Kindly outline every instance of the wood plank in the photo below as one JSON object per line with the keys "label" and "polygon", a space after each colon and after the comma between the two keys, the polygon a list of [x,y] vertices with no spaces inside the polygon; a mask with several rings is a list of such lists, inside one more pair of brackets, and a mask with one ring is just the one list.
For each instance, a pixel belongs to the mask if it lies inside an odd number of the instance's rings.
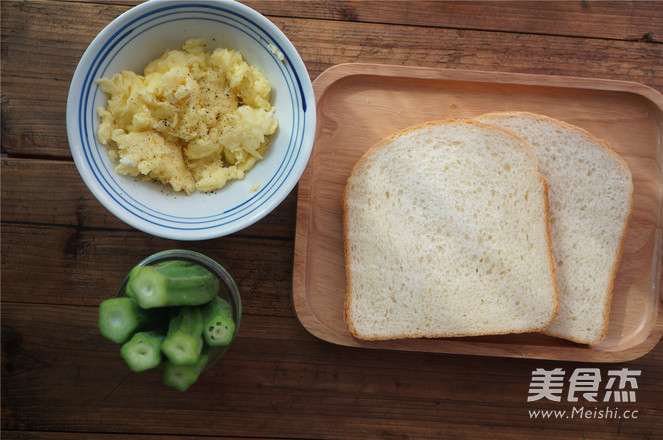
{"label": "wood plank", "polygon": [[[562,427],[558,421],[530,419],[528,410],[538,407],[525,401],[532,369],[542,368],[576,369],[575,363],[491,359],[488,369],[485,358],[353,349],[330,345],[309,336],[293,318],[247,315],[235,344],[219,364],[204,374],[184,395],[163,386],[158,372],[130,373],[118,353],[118,346],[101,338],[96,331],[96,307],[20,304],[3,304],[2,430],[95,432],[203,436],[272,437],[275,432],[291,434],[287,437],[360,439],[410,436],[419,439],[483,437],[521,439],[531,438],[532,431],[566,437],[577,434],[588,438],[646,437],[656,432],[663,404],[656,393],[650,392],[663,378],[659,365],[663,354],[661,348],[628,367],[643,369],[638,382],[638,421],[570,419]],[[566,404],[550,404],[549,408],[567,408]],[[610,367],[598,366],[604,372]]]}
{"label": "wood plank", "polygon": [[181,248],[196,250],[214,258],[228,267],[239,288],[245,314],[293,316],[291,293],[293,246],[292,241],[235,237],[189,244],[154,238],[138,232],[84,229],[45,225],[4,223],[2,227],[2,272],[3,284],[2,297],[3,305],[10,303],[59,304],[97,306],[102,300],[114,296],[123,279],[133,266],[149,255],[163,250]]}
{"label": "wood plank", "polygon": [[[38,438],[41,440],[90,440],[90,433],[58,432],[26,431],[8,430],[3,430],[3,438],[6,440],[31,440]],[[132,440],[162,440],[164,436],[158,435],[131,435],[128,437],[127,434],[101,433],[94,433],[94,440],[126,440],[129,438]],[[169,435],[168,440],[200,440],[202,436],[189,436],[191,435],[177,436]],[[237,437],[215,436],[214,438],[218,440],[242,440]],[[260,438],[255,438],[255,440],[262,440]],[[263,440],[269,440],[263,437]]]}
{"label": "wood plank", "polygon": [[[282,16],[371,23],[376,23],[493,31],[586,37],[623,40],[663,42],[663,2],[657,1],[500,1],[393,1],[368,1],[364,0],[346,1],[307,1],[275,2],[271,0],[246,0],[245,4],[269,16]],[[606,21],[612,24],[605,26]]]}
{"label": "wood plank", "polygon": [[[128,227],[102,207],[85,187],[71,162],[4,158],[2,162],[2,249],[3,301],[95,305],[113,294],[132,266],[151,254],[165,249],[182,248],[198,250],[228,265],[236,280],[247,309],[256,313],[275,313],[287,316],[292,314],[291,300],[281,297],[282,292],[291,292],[294,223],[296,191],[271,214],[245,230],[224,238],[195,242],[181,242],[154,237]],[[44,182],[51,182],[58,192],[43,189]],[[42,285],[40,276],[52,280],[46,285]],[[267,307],[262,301],[262,297],[272,297]],[[40,277],[29,275],[36,270]]]}
{"label": "wood plank", "polygon": [[[139,232],[114,216],[99,203],[85,185],[72,161],[33,160],[14,158],[3,158],[0,164],[3,177],[1,192],[3,203],[2,222],[22,223],[40,225],[45,224],[65,226],[74,231],[89,230]],[[293,237],[295,224],[291,219],[295,216],[297,190],[295,188],[288,197],[271,213],[258,222],[242,231],[239,231],[233,235],[260,236],[275,239],[289,239]],[[44,188],[45,182],[51,182],[53,188]],[[52,190],[57,187],[57,194]]]}
{"label": "wood plank", "polygon": [[311,33],[308,27],[316,25],[306,21],[274,19],[275,23],[293,40],[293,44],[298,48],[313,78],[331,65],[352,62],[357,63],[361,62],[488,71],[558,75],[638,81],[663,91],[663,45],[564,37],[438,29],[433,29],[404,26],[386,26],[378,24],[363,24],[359,26],[353,23],[333,22],[317,27],[317,32]]}
{"label": "wood plank", "polygon": [[[430,0],[426,1],[410,0],[308,0],[286,1],[264,0],[244,0],[243,3],[267,16],[276,17],[290,17],[370,23],[376,23],[523,33],[574,36],[634,41],[663,42],[663,2],[659,1],[558,1],[468,1]],[[114,3],[131,7],[143,2],[138,0],[122,0]],[[84,0],[67,0],[88,3]],[[605,26],[606,21],[612,25]]]}
{"label": "wood plank", "polygon": [[[66,4],[58,2],[26,2],[10,1],[1,3],[1,29],[3,64],[2,87],[2,149],[15,154],[28,154],[70,157],[66,136],[66,105],[69,85],[79,60],[90,42],[107,24],[128,7]],[[35,119],[39,119],[39,124],[34,124]]]}
{"label": "wood plank", "polygon": [[[606,78],[637,81],[663,91],[663,44],[657,44],[570,37],[563,37],[413,26],[393,26],[381,24],[273,17],[273,21],[289,37],[300,52],[312,79],[332,65],[351,62],[363,62],[492,71],[502,71]],[[100,9],[98,5],[53,2],[3,2],[2,27],[3,72],[2,83],[2,148],[9,155],[40,155],[66,158],[70,157],[65,125],[65,103],[71,76],[81,55],[99,30],[110,20],[125,10],[126,6],[108,5]],[[54,30],[48,33],[40,32],[47,24],[56,23]],[[31,117],[36,114],[41,115],[37,122]],[[27,23],[23,17],[32,17]]]}

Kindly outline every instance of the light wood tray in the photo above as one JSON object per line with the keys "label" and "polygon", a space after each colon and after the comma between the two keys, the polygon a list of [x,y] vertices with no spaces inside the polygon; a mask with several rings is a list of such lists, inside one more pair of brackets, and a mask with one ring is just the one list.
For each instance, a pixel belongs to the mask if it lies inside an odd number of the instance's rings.
{"label": "light wood tray", "polygon": [[[308,166],[299,183],[293,285],[293,301],[299,321],[312,334],[331,343],[357,347],[496,356],[600,362],[628,361],[644,355],[658,343],[663,333],[663,309],[660,296],[661,274],[663,175],[663,96],[651,88],[636,83],[606,80],[364,64],[342,64],[323,72],[314,82],[318,119],[316,139]],[[341,195],[352,167],[368,148],[395,131],[424,121],[471,117],[487,112],[521,110],[548,115],[581,127],[609,142],[613,149],[625,159],[632,171],[634,183],[634,207],[621,264],[615,280],[608,335],[602,343],[594,346],[581,345],[539,334],[525,334],[462,338],[412,339],[372,342],[355,339],[349,332],[343,318],[346,281],[343,249]]]}

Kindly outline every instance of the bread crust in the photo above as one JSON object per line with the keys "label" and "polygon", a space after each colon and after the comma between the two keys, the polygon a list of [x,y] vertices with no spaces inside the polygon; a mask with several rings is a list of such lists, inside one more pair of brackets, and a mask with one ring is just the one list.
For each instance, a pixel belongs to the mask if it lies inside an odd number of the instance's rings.
{"label": "bread crust", "polygon": [[594,345],[600,343],[607,335],[609,323],[609,318],[613,294],[614,282],[621,260],[627,236],[628,226],[633,210],[633,198],[632,175],[630,169],[624,159],[614,151],[607,141],[599,138],[582,128],[548,116],[524,111],[502,111],[484,114],[474,119],[490,123],[487,119],[493,116],[509,118],[527,118],[537,121],[543,121],[576,133],[610,154],[621,166],[628,176],[631,183],[628,212],[625,218],[618,247],[609,277],[609,284],[607,290],[604,294],[604,299],[602,309],[602,321],[599,335],[593,339],[584,339],[548,329],[543,330],[542,333],[581,344]]}
{"label": "bread crust", "polygon": [[410,338],[432,338],[459,337],[539,332],[546,328],[555,321],[559,311],[559,296],[557,286],[556,269],[554,261],[552,240],[550,226],[550,219],[548,195],[548,185],[542,174],[536,173],[544,195],[545,215],[545,225],[548,253],[548,262],[552,275],[554,287],[554,298],[555,306],[550,315],[549,319],[542,325],[534,327],[512,331],[481,332],[460,334],[442,332],[434,334],[415,333],[411,334],[400,334],[387,337],[383,337],[370,334],[363,334],[356,329],[353,323],[351,315],[352,295],[353,289],[350,262],[350,254],[348,208],[348,191],[358,170],[369,160],[371,155],[386,145],[390,144],[399,137],[425,127],[446,124],[466,124],[474,126],[488,126],[519,140],[518,144],[525,150],[535,163],[537,163],[536,155],[532,147],[521,137],[501,127],[471,119],[445,119],[425,122],[405,128],[394,133],[370,147],[354,165],[348,178],[342,196],[342,215],[346,286],[343,316],[350,332],[355,338],[369,341],[403,339]]}

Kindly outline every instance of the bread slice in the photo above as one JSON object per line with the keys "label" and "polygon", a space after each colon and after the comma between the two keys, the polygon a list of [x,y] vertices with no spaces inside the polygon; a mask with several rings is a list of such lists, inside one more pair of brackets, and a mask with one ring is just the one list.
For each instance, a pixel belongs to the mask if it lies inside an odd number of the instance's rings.
{"label": "bread slice", "polygon": [[558,303],[548,219],[546,182],[537,171],[537,161],[533,150],[520,138],[500,128],[468,120],[451,120],[425,123],[396,133],[371,148],[355,165],[348,180],[343,197],[347,291],[345,301],[345,319],[352,334],[359,339],[372,340],[429,337],[450,337],[539,331],[549,326],[556,316]]}
{"label": "bread slice", "polygon": [[497,125],[513,132],[530,143],[536,152],[540,171],[549,185],[550,221],[560,300],[560,310],[557,319],[545,333],[580,343],[595,344],[601,341],[606,335],[615,274],[619,264],[632,208],[633,187],[631,174],[627,165],[606,143],[582,129],[552,118],[525,112],[510,112],[481,115],[477,120]]}

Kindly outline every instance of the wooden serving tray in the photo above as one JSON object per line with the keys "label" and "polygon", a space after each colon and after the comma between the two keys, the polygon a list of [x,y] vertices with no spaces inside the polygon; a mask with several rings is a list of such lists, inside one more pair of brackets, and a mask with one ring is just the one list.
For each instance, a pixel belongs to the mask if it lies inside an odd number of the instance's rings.
{"label": "wooden serving tray", "polygon": [[[314,82],[318,120],[315,145],[308,166],[299,183],[293,283],[293,301],[299,321],[310,333],[328,342],[347,346],[431,352],[598,362],[623,362],[643,356],[658,343],[663,333],[663,309],[660,296],[663,231],[663,96],[653,89],[637,83],[595,79],[453,70],[383,65],[343,64],[327,69]],[[343,248],[341,195],[352,167],[368,148],[397,130],[426,121],[473,117],[487,112],[517,110],[544,114],[578,126],[607,141],[627,162],[632,172],[634,184],[634,206],[620,267],[615,280],[608,335],[602,343],[594,346],[581,345],[540,334],[523,334],[480,337],[362,341],[351,336],[343,319],[346,282]]]}

